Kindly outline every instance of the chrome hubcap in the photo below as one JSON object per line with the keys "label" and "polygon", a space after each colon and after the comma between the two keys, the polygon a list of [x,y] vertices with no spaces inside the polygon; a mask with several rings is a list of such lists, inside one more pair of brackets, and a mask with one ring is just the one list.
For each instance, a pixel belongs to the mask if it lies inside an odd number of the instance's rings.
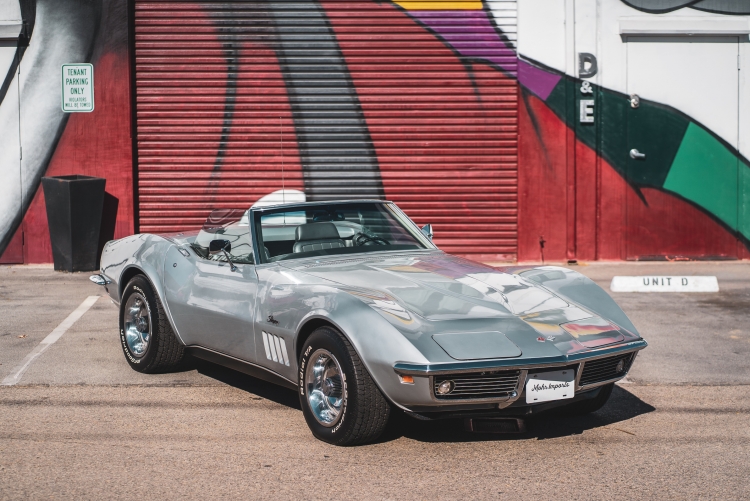
{"label": "chrome hubcap", "polygon": [[136,292],[129,297],[124,309],[124,330],[126,342],[129,349],[134,356],[138,358],[142,357],[146,353],[151,336],[151,331],[150,312],[145,299],[141,294]]}
{"label": "chrome hubcap", "polygon": [[319,349],[310,357],[305,376],[305,383],[307,399],[309,407],[318,422],[324,426],[330,427],[336,424],[340,417],[345,399],[343,384],[343,372],[336,358],[328,351],[324,349]]}

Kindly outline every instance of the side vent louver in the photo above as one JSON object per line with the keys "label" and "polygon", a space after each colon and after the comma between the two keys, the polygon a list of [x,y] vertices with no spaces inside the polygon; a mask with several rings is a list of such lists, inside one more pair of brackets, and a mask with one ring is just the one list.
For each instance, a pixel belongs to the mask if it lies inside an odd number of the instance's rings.
{"label": "side vent louver", "polygon": [[263,331],[262,334],[265,351],[266,356],[268,360],[272,360],[283,365],[289,366],[289,360],[285,341],[281,338]]}

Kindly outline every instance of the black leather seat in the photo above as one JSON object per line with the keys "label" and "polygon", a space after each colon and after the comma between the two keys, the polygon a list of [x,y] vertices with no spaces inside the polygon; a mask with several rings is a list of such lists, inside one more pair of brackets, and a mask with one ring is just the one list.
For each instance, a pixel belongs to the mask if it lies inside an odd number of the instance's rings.
{"label": "black leather seat", "polygon": [[346,247],[345,243],[341,238],[335,225],[329,221],[299,225],[295,231],[295,243],[293,247],[293,252],[296,253],[341,248]]}

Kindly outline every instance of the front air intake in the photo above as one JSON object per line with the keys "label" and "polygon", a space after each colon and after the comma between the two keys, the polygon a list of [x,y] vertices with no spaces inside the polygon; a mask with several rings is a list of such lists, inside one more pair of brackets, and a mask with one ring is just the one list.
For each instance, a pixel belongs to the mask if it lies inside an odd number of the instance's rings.
{"label": "front air intake", "polygon": [[516,391],[520,374],[518,370],[503,371],[434,376],[433,391],[436,398],[441,400],[462,399],[485,399],[508,398]]}
{"label": "front air intake", "polygon": [[634,357],[634,353],[614,356],[585,362],[582,374],[578,385],[582,387],[589,385],[612,380],[625,376],[630,368]]}

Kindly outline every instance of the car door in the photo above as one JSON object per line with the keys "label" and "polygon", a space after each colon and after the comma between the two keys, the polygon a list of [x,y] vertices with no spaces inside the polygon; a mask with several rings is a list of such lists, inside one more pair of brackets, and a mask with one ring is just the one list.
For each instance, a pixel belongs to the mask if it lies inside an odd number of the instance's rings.
{"label": "car door", "polygon": [[257,276],[254,264],[237,264],[234,272],[228,262],[213,261],[202,257],[188,246],[172,246],[166,255],[164,279],[167,301],[173,321],[180,337],[187,346],[200,346],[247,361],[255,361],[255,345],[253,330],[255,303],[258,286]]}
{"label": "car door", "polygon": [[296,380],[297,358],[294,349],[294,342],[297,324],[300,312],[309,310],[311,302],[301,303],[297,291],[298,284],[276,263],[258,265],[257,271],[259,279],[258,299],[256,303],[256,313],[257,323],[255,331],[256,363],[291,380]]}

